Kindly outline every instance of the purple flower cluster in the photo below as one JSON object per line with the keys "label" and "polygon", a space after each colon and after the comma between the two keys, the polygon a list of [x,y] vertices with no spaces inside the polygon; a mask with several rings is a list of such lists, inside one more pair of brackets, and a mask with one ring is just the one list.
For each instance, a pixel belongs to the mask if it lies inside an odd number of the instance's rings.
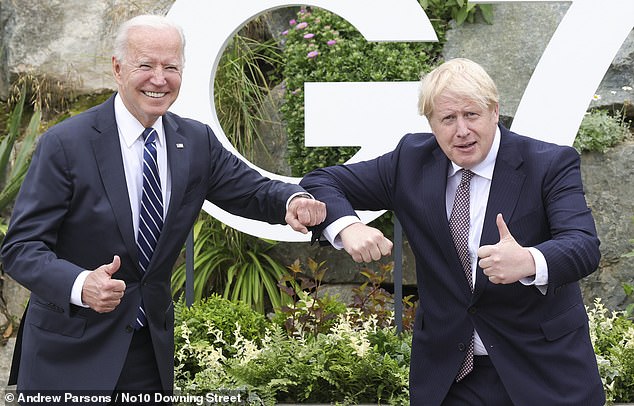
{"label": "purple flower cluster", "polygon": [[[303,30],[305,29],[310,25],[306,22],[299,22],[295,19],[291,19],[289,22],[290,26],[297,30]],[[306,57],[309,59],[315,59],[319,54],[319,52],[316,48],[307,53]],[[314,33],[307,32],[303,36],[304,39],[312,40],[315,36]],[[330,39],[325,43],[330,47],[334,46],[338,42],[334,39]],[[302,9],[299,14],[302,16],[310,14],[306,10]],[[281,34],[285,36],[289,34],[289,30],[284,30]],[[315,21],[318,23],[320,21]]]}

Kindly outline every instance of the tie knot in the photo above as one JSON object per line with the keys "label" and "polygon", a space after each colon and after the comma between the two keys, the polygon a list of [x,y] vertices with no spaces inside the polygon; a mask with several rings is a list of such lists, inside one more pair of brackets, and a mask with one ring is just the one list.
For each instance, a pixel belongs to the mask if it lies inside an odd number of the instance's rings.
{"label": "tie knot", "polygon": [[473,172],[469,170],[463,169],[462,172],[462,177],[460,183],[460,185],[469,184],[474,175],[474,173]]}
{"label": "tie knot", "polygon": [[151,127],[147,128],[146,127],[142,134],[144,141],[145,144],[149,143],[153,143],[156,139],[156,130]]}

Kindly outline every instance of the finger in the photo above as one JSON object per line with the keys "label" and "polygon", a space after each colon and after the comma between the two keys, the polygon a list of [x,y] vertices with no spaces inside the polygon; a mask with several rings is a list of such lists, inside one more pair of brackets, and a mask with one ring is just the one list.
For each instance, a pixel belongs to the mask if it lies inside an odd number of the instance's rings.
{"label": "finger", "polygon": [[490,256],[492,252],[493,248],[493,247],[489,245],[485,245],[480,247],[479,247],[477,251],[477,256],[480,258],[486,258]]}
{"label": "finger", "polygon": [[379,245],[380,252],[383,256],[387,256],[390,255],[393,247],[393,243],[388,239],[387,238],[383,238],[383,239]]}
{"label": "finger", "polygon": [[117,254],[113,257],[113,261],[109,264],[103,266],[103,269],[110,277],[119,270],[121,263],[120,258]]}
{"label": "finger", "polygon": [[510,238],[513,238],[505,222],[501,213],[498,213],[497,217],[496,218],[496,225],[497,225],[500,237],[500,241]]}
{"label": "finger", "polygon": [[293,230],[306,234],[308,233],[308,229],[299,221],[295,218],[287,218],[287,223]]}
{"label": "finger", "polygon": [[378,261],[382,256],[382,252],[381,248],[377,245],[378,246],[374,246],[372,250],[370,251],[371,259],[375,261]]}

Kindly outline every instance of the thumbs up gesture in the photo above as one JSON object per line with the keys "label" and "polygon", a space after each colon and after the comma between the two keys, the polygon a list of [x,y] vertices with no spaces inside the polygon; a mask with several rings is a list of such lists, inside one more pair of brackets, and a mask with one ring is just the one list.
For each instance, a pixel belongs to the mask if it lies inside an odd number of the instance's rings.
{"label": "thumbs up gesture", "polygon": [[112,262],[101,266],[94,270],[87,276],[82,289],[82,302],[94,310],[100,313],[104,313],[112,311],[118,306],[125,291],[125,284],[122,280],[112,279],[112,276],[119,270],[121,263],[120,257],[115,255]]}
{"label": "thumbs up gesture", "polygon": [[519,245],[510,232],[505,222],[501,213],[496,216],[496,223],[500,237],[500,241],[494,245],[485,245],[480,247],[477,252],[479,259],[478,265],[482,268],[484,273],[492,283],[499,284],[508,284],[516,282],[523,278],[535,275],[535,264],[533,258],[529,250]]}

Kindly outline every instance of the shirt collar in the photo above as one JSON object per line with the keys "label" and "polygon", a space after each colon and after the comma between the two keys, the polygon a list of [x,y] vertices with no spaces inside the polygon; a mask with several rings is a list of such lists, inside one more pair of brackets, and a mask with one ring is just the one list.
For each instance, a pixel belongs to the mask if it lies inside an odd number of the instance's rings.
{"label": "shirt collar", "polygon": [[[115,118],[120,135],[128,148],[130,148],[134,143],[142,138],[142,133],[145,129],[141,123],[131,114],[125,106],[118,92],[114,101]],[[162,118],[160,116],[152,126],[157,131],[157,141],[160,146],[165,145],[165,139]]]}
{"label": "shirt collar", "polygon": [[[497,156],[499,150],[501,133],[500,135],[499,125],[496,130],[493,142],[490,150],[484,160],[472,168],[471,169],[472,172],[481,177],[492,180],[493,173]],[[457,165],[453,162],[451,162],[448,177],[451,177],[463,168]]]}

